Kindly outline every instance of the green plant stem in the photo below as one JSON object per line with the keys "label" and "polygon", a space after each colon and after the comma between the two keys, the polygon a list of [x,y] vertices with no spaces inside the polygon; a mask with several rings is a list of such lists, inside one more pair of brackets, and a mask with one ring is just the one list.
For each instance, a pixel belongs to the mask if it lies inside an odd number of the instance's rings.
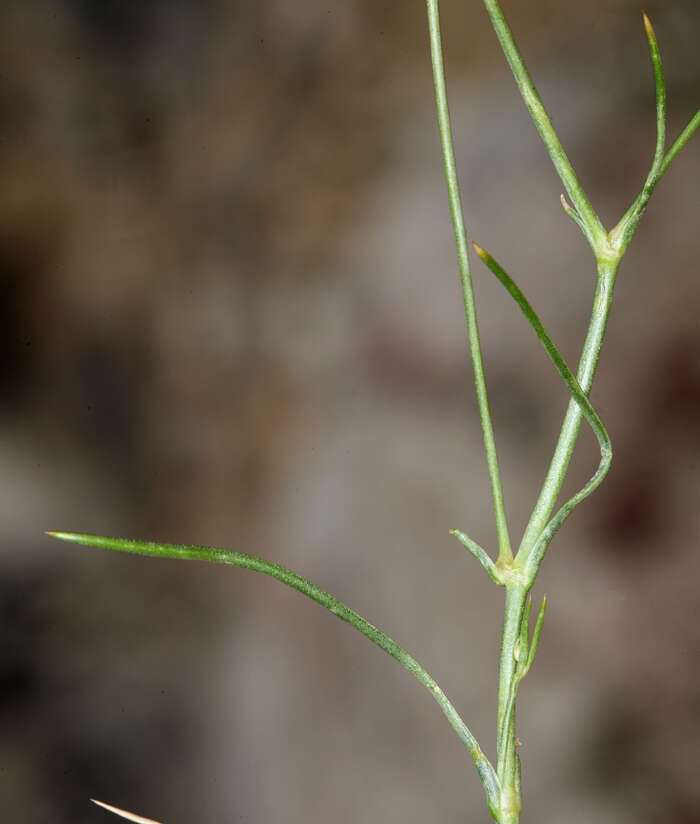
{"label": "green plant stem", "polygon": [[499,562],[506,563],[513,559],[505,512],[498,461],[486,387],[476,311],[470,270],[466,232],[463,217],[452,137],[442,52],[438,0],[426,0],[435,95],[446,182],[458,257],[470,349],[492,493],[494,511],[499,543]]}
{"label": "green plant stem", "polygon": [[528,586],[522,583],[507,584],[506,593],[502,641],[499,668],[498,721],[499,738],[498,743],[497,772],[499,779],[503,779],[503,773],[507,747],[503,739],[503,734],[505,729],[508,704],[516,669],[515,649],[520,637],[520,633],[529,590]]}
{"label": "green plant stem", "polygon": [[586,227],[586,235],[594,250],[604,248],[607,241],[607,234],[578,179],[554,128],[516,45],[509,27],[497,0],[484,0],[487,12],[520,91],[521,95],[559,176],[573,204]]}
{"label": "green plant stem", "polygon": [[47,532],[51,536],[61,540],[82,545],[147,556],[185,560],[199,560],[231,565],[255,571],[270,576],[305,595],[328,610],[360,632],[402,665],[426,688],[438,705],[457,734],[471,754],[487,795],[489,807],[495,806],[499,793],[498,781],[492,766],[469,729],[441,688],[427,671],[407,652],[392,639],[332,595],[301,576],[282,566],[244,553],[210,547],[156,543],[69,532]]}
{"label": "green plant stem", "polygon": [[530,586],[520,582],[507,584],[501,651],[499,667],[497,775],[501,786],[501,799],[500,816],[497,820],[503,824],[517,823],[522,803],[519,784],[519,765],[517,760],[515,726],[515,701],[518,677],[515,651],[518,644]]}
{"label": "green plant stem", "polygon": [[[516,557],[521,565],[525,566],[545,527],[553,509],[564,479],[578,435],[583,415],[582,408],[573,398],[569,403],[549,469]],[[578,367],[577,380],[585,396],[589,394],[594,378],[610,312],[619,260],[598,262],[598,277],[590,323]],[[542,558],[537,561],[537,569]]]}
{"label": "green plant stem", "polygon": [[[499,672],[497,774],[501,787],[499,815],[497,819],[501,824],[517,824],[522,803],[520,780],[520,765],[516,742],[516,700],[519,683],[529,670],[539,638],[544,612],[540,612],[530,649],[525,649],[526,623],[529,616],[527,598],[550,540],[573,508],[601,482],[610,465],[611,453],[608,435],[587,398],[594,376],[609,314],[618,262],[613,263],[601,262],[592,315],[580,362],[576,381],[530,305],[515,283],[489,254],[477,247],[479,254],[508,290],[530,322],[553,362],[564,379],[572,395],[549,471],[519,551],[510,567],[499,571],[507,587]],[[553,520],[547,523],[563,482],[584,415],[594,429],[601,448],[601,460],[598,470],[584,488],[563,505]]]}
{"label": "green plant stem", "polygon": [[[515,720],[518,686],[529,670],[538,645],[546,604],[544,600],[529,641],[530,593],[551,538],[578,503],[598,486],[610,466],[611,452],[609,437],[588,398],[593,382],[609,316],[617,270],[655,186],[700,124],[699,110],[666,153],[666,90],[658,43],[648,18],[644,17],[656,87],[657,139],[652,166],[641,192],[614,229],[607,234],[579,182],[525,66],[497,0],[484,0],[485,6],[526,105],[573,205],[569,205],[562,194],[562,206],[579,227],[595,252],[598,276],[591,318],[575,378],[520,289],[490,255],[477,247],[478,253],[510,293],[527,318],[565,382],[571,396],[548,472],[515,558],[510,543],[487,393],[450,123],[441,42],[438,0],[426,0],[435,94],[446,181],[456,244],[467,326],[499,544],[499,556],[495,563],[484,549],[459,529],[451,532],[478,559],[491,579],[506,590],[503,630],[499,666],[497,745],[497,766],[495,770],[455,708],[429,673],[393,640],[333,596],[285,567],[242,553],[213,548],[143,542],[76,533],[58,532],[47,533],[64,541],[149,556],[199,560],[228,564],[263,573],[301,592],[362,633],[410,672],[430,693],[473,758],[486,793],[489,810],[498,824],[517,824],[522,804]],[[587,484],[552,515],[585,416],[593,428],[601,448],[600,466]],[[122,816],[124,811],[102,804]]]}

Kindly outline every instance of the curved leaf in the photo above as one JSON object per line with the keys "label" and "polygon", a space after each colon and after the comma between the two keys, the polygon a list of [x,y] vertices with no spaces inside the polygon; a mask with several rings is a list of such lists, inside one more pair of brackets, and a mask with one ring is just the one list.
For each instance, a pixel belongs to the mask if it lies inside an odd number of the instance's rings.
{"label": "curved leaf", "polygon": [[609,470],[612,458],[612,447],[608,434],[577,380],[546,331],[538,316],[522,292],[512,279],[490,254],[476,244],[472,244],[479,256],[512,296],[532,327],[554,365],[564,381],[572,397],[579,405],[585,418],[591,426],[599,443],[601,458],[598,468],[586,485],[563,505],[549,522],[525,559],[526,574],[534,579],[534,575],[553,536],[577,505],[595,490],[600,484]]}
{"label": "curved leaf", "polygon": [[472,755],[490,804],[498,795],[500,787],[493,767],[481,750],[478,743],[452,704],[430,674],[408,653],[388,636],[332,595],[301,576],[282,566],[248,554],[220,548],[147,542],[86,534],[65,532],[47,532],[51,536],[64,541],[123,552],[154,557],[206,561],[231,565],[252,570],[270,576],[307,596],[359,631],[401,664],[427,689],[438,704],[451,725]]}

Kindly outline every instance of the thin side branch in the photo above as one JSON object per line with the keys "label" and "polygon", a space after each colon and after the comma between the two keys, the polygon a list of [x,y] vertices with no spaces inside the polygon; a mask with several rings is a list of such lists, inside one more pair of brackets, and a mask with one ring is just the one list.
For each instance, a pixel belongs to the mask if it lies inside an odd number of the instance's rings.
{"label": "thin side branch", "polygon": [[594,250],[605,245],[606,233],[582,186],[562,145],[520,54],[504,15],[497,0],[484,0],[487,12],[527,108],[557,172],[572,202],[588,231],[586,235]]}
{"label": "thin side branch", "polygon": [[478,325],[468,256],[466,230],[464,224],[452,137],[443,61],[438,0],[426,0],[427,7],[431,57],[438,121],[449,201],[456,244],[476,389],[491,486],[494,510],[499,542],[499,561],[507,562],[513,559],[507,524],[497,455],[486,387]]}

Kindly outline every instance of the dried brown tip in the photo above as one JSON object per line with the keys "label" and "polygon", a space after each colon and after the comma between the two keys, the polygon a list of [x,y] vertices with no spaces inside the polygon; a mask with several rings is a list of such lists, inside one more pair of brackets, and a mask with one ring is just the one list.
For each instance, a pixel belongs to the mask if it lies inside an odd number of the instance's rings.
{"label": "dried brown tip", "polygon": [[472,241],[472,245],[475,251],[480,258],[485,261],[489,254],[481,247],[476,243]]}
{"label": "dried brown tip", "polygon": [[137,824],[160,824],[160,823],[148,818],[131,813],[95,799],[89,799],[95,804],[127,820],[134,822]]}
{"label": "dried brown tip", "polygon": [[644,24],[647,35],[649,39],[655,39],[655,34],[650,20],[646,13],[642,11]]}
{"label": "dried brown tip", "polygon": [[563,210],[568,213],[572,208],[568,202],[567,201],[563,193],[560,196],[560,200]]}

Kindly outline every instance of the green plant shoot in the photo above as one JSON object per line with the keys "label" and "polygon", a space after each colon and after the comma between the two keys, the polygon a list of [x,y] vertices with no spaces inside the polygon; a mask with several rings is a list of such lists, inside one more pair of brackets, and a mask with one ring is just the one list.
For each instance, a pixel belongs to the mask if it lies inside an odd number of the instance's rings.
{"label": "green plant shoot", "polygon": [[[306,595],[364,635],[402,665],[427,689],[471,755],[485,791],[488,809],[498,824],[518,824],[522,806],[521,773],[516,734],[516,704],[519,685],[531,668],[542,630],[546,605],[544,598],[531,634],[530,630],[531,592],[549,544],[571,512],[601,484],[610,466],[613,452],[607,432],[588,397],[596,371],[611,306],[617,271],[653,192],[670,165],[700,125],[699,110],[668,149],[666,145],[666,94],[663,67],[656,37],[647,15],[642,17],[649,45],[656,95],[656,142],[651,167],[640,192],[615,226],[607,232],[576,175],[522,59],[498,1],[484,0],[485,8],[530,115],[565,189],[560,202],[592,249],[597,277],[590,320],[576,373],[570,369],[522,291],[490,254],[474,243],[475,252],[506,289],[531,326],[568,389],[570,400],[547,474],[516,553],[513,552],[506,517],[494,432],[491,420],[471,276],[469,254],[451,132],[442,50],[438,0],[426,0],[430,49],[438,123],[479,410],[498,537],[498,551],[495,558],[461,530],[450,531],[480,563],[492,581],[505,589],[505,609],[500,656],[495,759],[491,762],[437,682],[410,654],[375,626],[321,588],[287,568],[241,552],[206,547],[147,542],[60,531],[47,533],[61,540],[124,552],[161,558],[206,561],[237,566],[267,575]],[[591,426],[600,447],[600,464],[590,480],[555,512],[555,503],[561,490],[583,419]],[[98,802],[111,811],[136,821],[148,820]]]}

